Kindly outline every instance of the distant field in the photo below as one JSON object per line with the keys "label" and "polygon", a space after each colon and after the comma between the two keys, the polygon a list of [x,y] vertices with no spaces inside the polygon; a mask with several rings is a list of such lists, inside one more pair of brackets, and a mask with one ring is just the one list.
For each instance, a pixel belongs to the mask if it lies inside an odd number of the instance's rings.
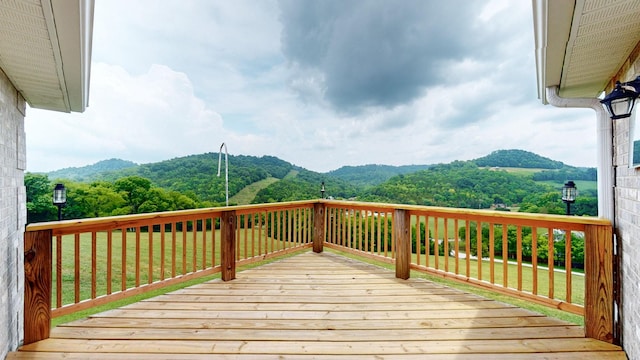
{"label": "distant field", "polygon": [[[549,169],[533,168],[523,168],[501,167],[483,167],[486,169],[494,169],[497,171],[505,171],[515,175],[519,175],[526,176],[531,175],[537,172],[543,171]],[[596,191],[597,187],[597,181],[576,180],[572,180],[575,182],[578,191]],[[564,186],[564,181],[546,180],[548,181],[537,181],[538,183],[551,185],[556,188],[560,189]]]}
{"label": "distant field", "polygon": [[[259,181],[253,183],[247,186],[240,191],[229,199],[230,203],[241,205],[246,205],[251,203],[259,191],[280,180],[279,178],[270,177],[269,178]],[[287,175],[285,175],[284,179],[288,179],[296,177],[300,171],[295,170],[291,170]]]}
{"label": "distant field", "polygon": [[493,169],[497,171],[504,171],[517,175],[530,175],[537,172],[543,171],[549,169],[533,168],[523,168],[503,167],[483,167],[486,169]]}
{"label": "distant field", "polygon": [[294,178],[298,175],[299,171],[297,170],[292,170],[283,178],[286,179]]}
{"label": "distant field", "polygon": [[[597,189],[597,183],[596,181],[574,180],[575,183],[578,190],[578,194],[581,191],[585,191],[589,190],[592,191],[596,191]],[[550,181],[539,181],[539,183],[547,184],[555,187],[559,189],[563,187],[564,183],[563,182],[548,180]]]}
{"label": "distant field", "polygon": [[253,183],[247,186],[240,191],[229,199],[230,203],[241,205],[246,205],[251,203],[259,191],[264,188],[280,180],[273,177],[269,177],[269,178],[259,181]]}

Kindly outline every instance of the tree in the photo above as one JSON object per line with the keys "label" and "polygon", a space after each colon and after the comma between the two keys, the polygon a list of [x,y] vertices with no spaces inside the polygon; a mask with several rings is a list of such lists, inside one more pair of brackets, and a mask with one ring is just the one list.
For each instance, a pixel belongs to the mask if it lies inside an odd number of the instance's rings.
{"label": "tree", "polygon": [[121,193],[127,204],[131,209],[130,213],[137,214],[135,213],[140,213],[140,207],[147,199],[149,195],[148,193],[151,187],[151,180],[138,176],[129,176],[127,177],[121,178],[115,181],[115,189]]}
{"label": "tree", "polygon": [[97,217],[119,215],[123,213],[123,209],[126,208],[126,202],[122,195],[117,192],[112,184],[105,182],[93,182],[89,188],[89,194],[91,197],[91,201],[89,204],[90,208],[94,209],[92,217]]}
{"label": "tree", "polygon": [[47,175],[30,173],[26,173],[24,179],[26,190],[27,223],[50,221],[56,219],[56,208],[52,203],[52,191],[53,189]]}
{"label": "tree", "polygon": [[537,193],[532,193],[525,198],[521,204],[520,211],[522,212],[556,214],[565,214],[565,207],[561,199],[561,193],[558,191],[547,191],[549,192]]}

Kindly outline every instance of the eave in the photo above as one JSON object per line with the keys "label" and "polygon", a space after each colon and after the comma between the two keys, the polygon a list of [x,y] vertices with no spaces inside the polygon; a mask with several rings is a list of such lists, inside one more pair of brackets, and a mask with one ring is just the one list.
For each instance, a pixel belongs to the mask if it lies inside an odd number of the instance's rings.
{"label": "eave", "polygon": [[597,97],[618,73],[640,40],[640,2],[636,0],[604,1],[598,0],[565,0],[561,1],[533,0],[534,24],[538,94],[543,103],[547,103],[545,88],[552,86],[559,86],[559,95],[566,98]]}
{"label": "eave", "polygon": [[0,68],[31,107],[49,110],[68,112],[82,112],[88,107],[94,0],[24,0],[0,2]]}

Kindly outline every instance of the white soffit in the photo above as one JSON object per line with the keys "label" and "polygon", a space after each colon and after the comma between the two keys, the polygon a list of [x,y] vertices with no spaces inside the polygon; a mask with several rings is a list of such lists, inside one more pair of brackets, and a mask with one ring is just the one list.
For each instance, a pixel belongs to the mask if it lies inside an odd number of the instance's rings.
{"label": "white soffit", "polygon": [[80,112],[85,111],[88,101],[89,80],[93,15],[93,0],[0,0],[0,68],[32,107],[65,112],[75,111]]}
{"label": "white soffit", "polygon": [[563,68],[560,90],[561,95],[567,97],[595,97],[602,91],[609,81],[620,69],[640,40],[640,0],[587,0],[577,1]]}

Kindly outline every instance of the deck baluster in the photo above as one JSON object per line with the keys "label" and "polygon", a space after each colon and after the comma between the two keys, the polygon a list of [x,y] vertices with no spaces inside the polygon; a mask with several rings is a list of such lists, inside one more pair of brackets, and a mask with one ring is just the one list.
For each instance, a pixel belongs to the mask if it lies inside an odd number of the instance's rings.
{"label": "deck baluster", "polygon": [[222,280],[227,281],[232,280],[236,278],[236,232],[236,216],[235,211],[224,211],[221,216],[221,236],[222,240],[221,249]]}

